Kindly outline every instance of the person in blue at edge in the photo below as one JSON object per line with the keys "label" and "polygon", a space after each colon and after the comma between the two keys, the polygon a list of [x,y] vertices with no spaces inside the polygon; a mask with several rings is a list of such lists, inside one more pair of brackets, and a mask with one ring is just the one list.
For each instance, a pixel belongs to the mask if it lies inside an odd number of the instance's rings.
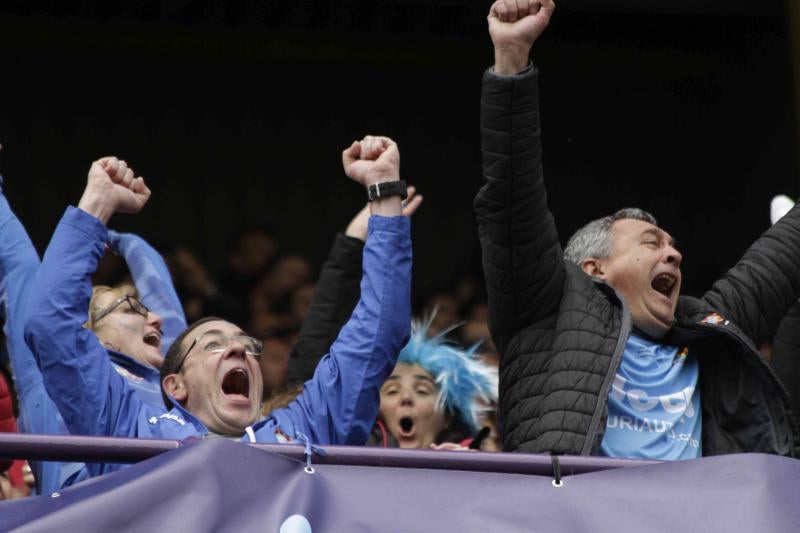
{"label": "person in blue at edge", "polygon": [[[136,288],[126,291],[134,297],[130,300],[139,310],[148,308],[153,311],[143,315],[126,313],[131,305],[112,305],[110,295],[122,296],[120,288],[97,290],[92,302],[93,311],[86,325],[96,333],[103,343],[115,340],[118,350],[108,352],[114,368],[124,376],[145,402],[155,406],[161,405],[159,369],[167,348],[178,334],[186,328],[182,307],[171,283],[168,270],[161,256],[141,238],[135,235],[109,231],[109,246],[123,256],[133,277]],[[2,190],[3,179],[0,175],[0,313],[4,320],[4,330],[19,403],[19,423],[21,431],[37,434],[69,434],[62,418],[46,391],[42,377],[33,355],[24,341],[24,319],[29,295],[40,259],[25,229],[12,210]],[[53,461],[31,461],[38,493],[48,494],[88,477],[82,463],[65,463]],[[150,323],[150,330],[158,330],[159,344],[149,361],[141,356],[145,335],[135,333],[134,322],[140,322],[140,330]],[[131,338],[120,341],[117,329]],[[134,293],[138,293],[145,306],[139,305]]]}
{"label": "person in blue at edge", "polygon": [[[389,138],[368,136],[343,150],[344,173],[373,192],[372,213],[365,250],[361,297],[352,316],[295,402],[258,420],[263,384],[258,362],[260,343],[249,337],[237,326],[219,318],[205,318],[188,327],[171,345],[161,369],[162,385],[169,408],[147,406],[110,365],[106,350],[91,331],[84,328],[91,289],[89,277],[102,253],[107,231],[105,224],[115,212],[137,213],[151,195],[142,178],[121,170],[117,158],[107,157],[92,163],[85,191],[77,208],[69,206],[56,230],[34,281],[25,329],[25,340],[39,362],[47,392],[55,401],[71,434],[179,439],[195,436],[224,436],[250,442],[287,442],[298,439],[320,444],[364,444],[379,408],[379,388],[391,371],[410,334],[410,276],[411,260],[410,221],[401,215],[401,190],[406,186],[399,178],[399,150]],[[123,464],[87,464],[88,473],[93,476],[121,469]]]}

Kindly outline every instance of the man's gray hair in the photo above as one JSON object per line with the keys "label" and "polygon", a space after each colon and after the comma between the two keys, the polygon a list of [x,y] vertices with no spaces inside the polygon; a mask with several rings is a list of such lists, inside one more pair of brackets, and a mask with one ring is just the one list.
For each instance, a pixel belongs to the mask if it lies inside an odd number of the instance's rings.
{"label": "man's gray hair", "polygon": [[612,226],[615,221],[625,219],[632,219],[641,220],[657,226],[657,221],[650,213],[638,208],[623,208],[611,215],[592,221],[580,229],[570,238],[564,251],[564,259],[579,265],[588,258],[608,258],[612,252],[613,240]]}

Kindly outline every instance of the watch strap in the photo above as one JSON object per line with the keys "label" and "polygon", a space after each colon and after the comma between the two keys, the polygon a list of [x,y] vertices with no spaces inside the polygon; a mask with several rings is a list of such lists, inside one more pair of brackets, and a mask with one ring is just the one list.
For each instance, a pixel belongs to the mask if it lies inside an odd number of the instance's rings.
{"label": "watch strap", "polygon": [[400,196],[402,201],[407,198],[407,185],[405,181],[401,180],[397,180],[395,181],[381,182],[370,185],[367,189],[368,200],[371,201],[393,196]]}

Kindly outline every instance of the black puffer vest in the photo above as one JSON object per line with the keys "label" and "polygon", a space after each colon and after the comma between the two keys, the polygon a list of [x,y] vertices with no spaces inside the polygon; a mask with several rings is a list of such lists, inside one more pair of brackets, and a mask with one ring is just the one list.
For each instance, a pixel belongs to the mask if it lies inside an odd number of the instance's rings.
{"label": "black puffer vest", "polygon": [[[484,76],[481,113],[481,130],[485,183],[475,200],[490,309],[490,329],[501,355],[500,378],[500,410],[506,451],[591,455],[598,451],[606,423],[608,393],[632,325],[625,305],[612,288],[587,276],[576,265],[564,262],[552,214],[548,210],[542,170],[537,78],[536,69],[530,68],[515,76],[496,76],[489,70]],[[800,431],[788,395],[753,345],[771,340],[781,318],[800,295],[800,211],[796,208],[762,236],[735,266],[701,298],[680,297],[675,325],[663,343],[689,347],[700,359],[700,387],[703,417],[703,455],[739,452],[760,452],[800,456]]]}

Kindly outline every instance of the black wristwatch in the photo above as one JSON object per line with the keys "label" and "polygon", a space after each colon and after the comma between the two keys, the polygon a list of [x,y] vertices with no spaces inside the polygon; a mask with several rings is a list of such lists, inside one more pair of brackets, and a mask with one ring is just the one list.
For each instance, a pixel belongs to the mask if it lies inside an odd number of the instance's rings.
{"label": "black wristwatch", "polygon": [[368,196],[368,201],[372,201],[383,198],[394,196],[400,196],[402,201],[407,198],[407,185],[405,181],[401,180],[396,181],[393,181],[377,183],[369,186],[367,190]]}

